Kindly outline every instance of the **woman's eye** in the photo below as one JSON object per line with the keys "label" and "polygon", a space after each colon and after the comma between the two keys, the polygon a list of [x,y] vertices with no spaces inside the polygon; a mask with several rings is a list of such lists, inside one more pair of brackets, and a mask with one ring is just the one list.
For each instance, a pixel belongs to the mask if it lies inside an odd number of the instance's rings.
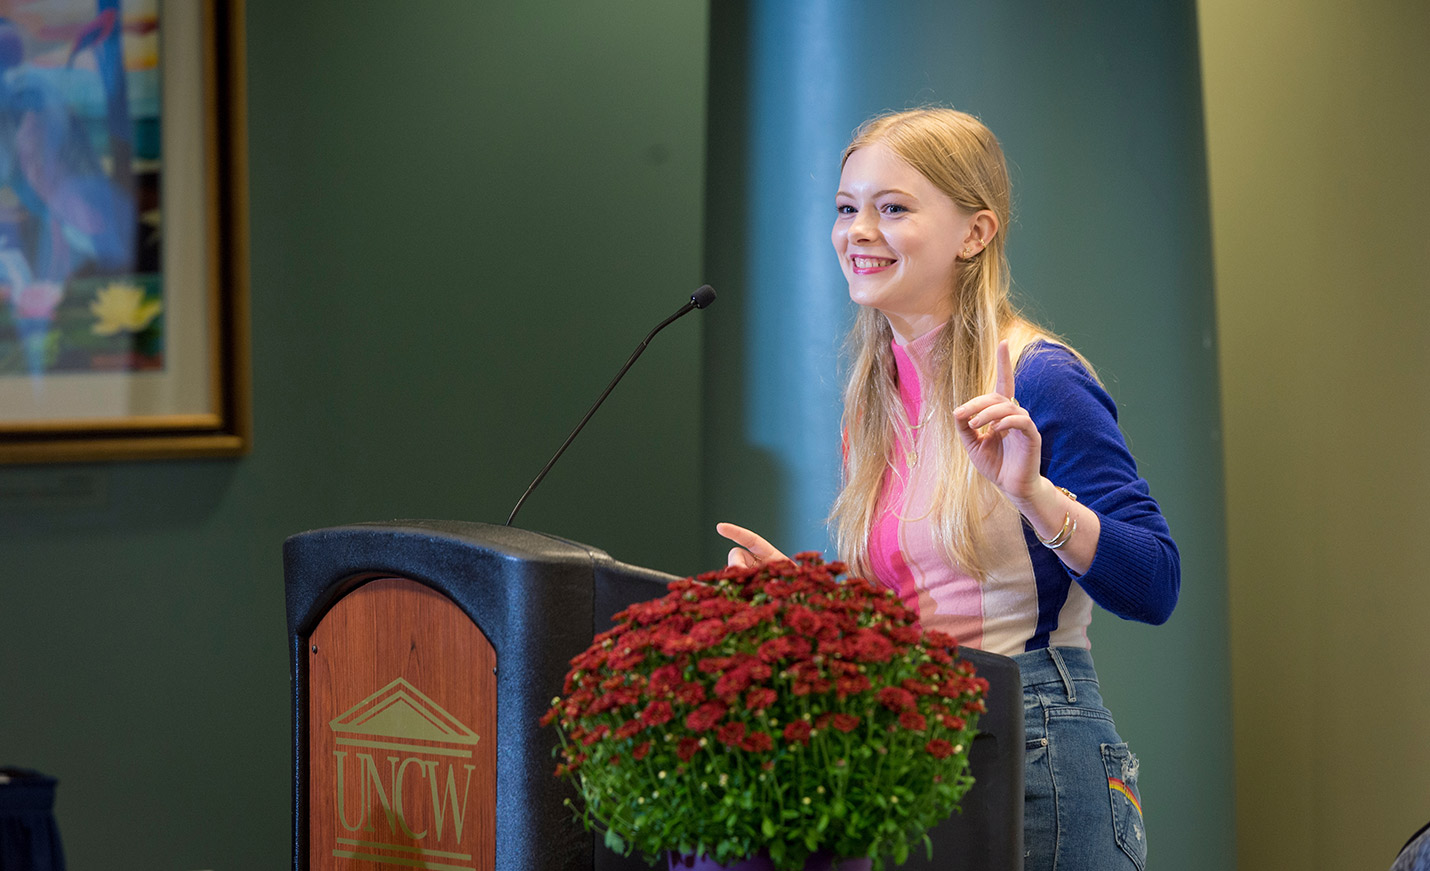
{"label": "woman's eye", "polygon": [[908,212],[907,208],[901,205],[892,203],[883,206],[883,211],[887,214],[894,214]]}
{"label": "woman's eye", "polygon": [[851,215],[857,211],[853,206],[846,204],[836,204],[836,210],[837,214],[844,215]]}

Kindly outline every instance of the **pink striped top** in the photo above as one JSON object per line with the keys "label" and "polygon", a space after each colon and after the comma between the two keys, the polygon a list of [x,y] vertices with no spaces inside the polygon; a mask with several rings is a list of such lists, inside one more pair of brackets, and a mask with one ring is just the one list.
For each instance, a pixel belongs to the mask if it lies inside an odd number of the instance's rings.
{"label": "pink striped top", "polygon": [[[984,526],[993,544],[994,560],[982,584],[945,556],[936,543],[929,512],[935,483],[930,464],[919,464],[924,427],[913,430],[909,445],[901,434],[902,457],[886,471],[877,516],[871,533],[870,552],[873,573],[880,581],[897,591],[907,606],[917,609],[923,627],[951,633],[963,645],[1007,655],[1023,652],[1039,628],[1039,589],[1022,518],[1007,501],[998,500]],[[906,346],[893,343],[899,391],[909,422],[922,421],[922,369],[939,331],[935,330]],[[1073,583],[1057,615],[1056,625],[1047,641],[1052,645],[1091,648],[1087,633],[1093,602],[1079,584]]]}

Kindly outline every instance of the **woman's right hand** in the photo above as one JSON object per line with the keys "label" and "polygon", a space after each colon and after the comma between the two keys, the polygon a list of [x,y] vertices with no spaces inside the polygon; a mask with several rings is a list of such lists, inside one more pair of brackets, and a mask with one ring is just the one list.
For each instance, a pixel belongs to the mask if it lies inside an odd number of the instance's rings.
{"label": "woman's right hand", "polygon": [[747,568],[775,561],[787,561],[789,558],[756,533],[734,524],[721,522],[717,524],[716,530],[718,534],[734,542],[738,545],[730,550],[727,559],[727,566]]}

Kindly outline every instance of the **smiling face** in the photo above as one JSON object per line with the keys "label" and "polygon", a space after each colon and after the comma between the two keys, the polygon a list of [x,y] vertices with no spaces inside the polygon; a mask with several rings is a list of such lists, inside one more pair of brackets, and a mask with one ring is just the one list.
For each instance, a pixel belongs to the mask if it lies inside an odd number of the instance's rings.
{"label": "smiling face", "polygon": [[991,232],[985,233],[988,212],[968,213],[919,172],[884,145],[877,142],[853,151],[844,165],[836,198],[836,218],[831,235],[854,302],[883,312],[900,341],[907,343],[946,321],[953,315],[955,280],[960,255],[981,250]]}

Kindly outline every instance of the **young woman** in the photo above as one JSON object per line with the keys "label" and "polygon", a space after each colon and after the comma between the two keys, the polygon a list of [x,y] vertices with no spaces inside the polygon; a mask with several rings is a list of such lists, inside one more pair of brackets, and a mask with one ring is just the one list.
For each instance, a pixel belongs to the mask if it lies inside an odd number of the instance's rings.
{"label": "young woman", "polygon": [[[966,645],[1014,657],[1023,672],[1027,739],[1025,825],[1028,870],[1095,871],[1145,867],[1146,840],[1137,784],[1138,762],[1121,740],[1099,695],[1087,631],[1094,603],[1123,618],[1159,624],[1169,618],[1179,592],[1179,553],[1117,426],[1115,405],[1081,355],[1016,312],[1010,300],[1005,241],[1011,208],[1006,162],[995,138],[977,118],[949,109],[926,109],[880,116],[862,126],[844,153],[832,241],[859,312],[851,337],[852,367],[844,399],[845,483],[830,515],[841,555],[856,572],[888,584],[919,612],[923,626],[947,631]],[[731,564],[750,564],[784,557],[762,537],[730,523],[717,530],[738,544],[730,553]]]}

